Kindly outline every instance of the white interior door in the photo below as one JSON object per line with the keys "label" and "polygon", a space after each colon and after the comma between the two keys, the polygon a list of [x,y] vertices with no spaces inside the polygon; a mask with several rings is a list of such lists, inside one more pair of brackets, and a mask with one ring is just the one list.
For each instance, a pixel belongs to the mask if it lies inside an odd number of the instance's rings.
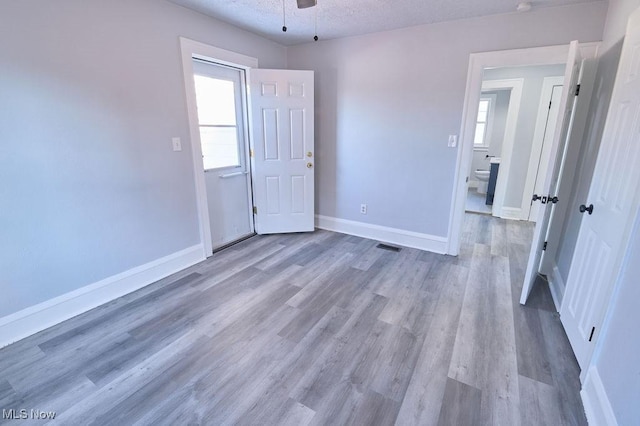
{"label": "white interior door", "polygon": [[550,150],[551,151],[542,193],[545,201],[544,208],[539,209],[534,232],[533,239],[524,280],[520,303],[525,304],[538,273],[545,239],[550,218],[555,204],[546,201],[546,196],[554,194],[557,187],[561,169],[562,160],[565,153],[566,142],[571,129],[577,86],[580,73],[580,67],[582,62],[577,41],[572,41],[570,45],[564,79],[565,83],[559,105],[560,114],[557,120]]}
{"label": "white interior door", "polygon": [[637,139],[640,128],[640,8],[630,16],[608,114],[591,185],[584,207],[592,207],[592,211],[584,211],[573,259],[567,280],[565,293],[561,307],[561,320],[580,366],[584,369],[588,364],[594,349],[594,344],[600,330],[629,240],[630,231],[640,203],[640,144]]}
{"label": "white interior door", "polygon": [[208,208],[212,247],[215,250],[254,233],[251,203],[251,191],[247,158],[247,142],[245,124],[245,86],[244,71],[239,69],[194,59],[193,66],[199,130],[204,170],[207,204]]}
{"label": "white interior door", "polygon": [[309,232],[314,230],[314,76],[312,71],[252,69],[250,73],[250,86],[252,142],[252,162],[256,232],[260,234],[296,232]]}
{"label": "white interior door", "polygon": [[[560,101],[562,96],[563,84],[554,84],[551,88],[550,95],[547,99],[549,100],[549,108],[547,109],[545,123],[542,138],[542,145],[538,159],[532,158],[532,162],[537,160],[537,167],[535,176],[533,193],[529,191],[525,191],[525,197],[531,200],[533,194],[538,194],[543,195],[546,175],[548,168],[552,145],[554,132],[559,113]],[[541,203],[530,201],[530,210],[526,220],[533,221],[537,219]]]}

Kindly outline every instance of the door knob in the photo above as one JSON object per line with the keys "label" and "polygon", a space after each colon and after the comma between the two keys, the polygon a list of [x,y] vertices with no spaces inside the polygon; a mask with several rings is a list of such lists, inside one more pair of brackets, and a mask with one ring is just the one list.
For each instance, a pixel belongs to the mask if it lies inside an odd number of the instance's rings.
{"label": "door knob", "polygon": [[583,204],[579,206],[579,210],[581,214],[582,213],[588,212],[588,213],[590,216],[593,212],[594,207],[591,203],[588,207]]}
{"label": "door knob", "polygon": [[559,201],[559,198],[557,196],[553,196],[553,198],[550,194],[547,199],[548,199],[548,202],[555,204]]}
{"label": "door knob", "polygon": [[310,152],[307,152],[307,157],[309,157],[309,158],[313,156],[312,152],[308,151]]}
{"label": "door knob", "polygon": [[533,201],[541,200],[542,198],[542,197],[536,194],[534,194],[532,198],[532,202]]}
{"label": "door knob", "polygon": [[313,164],[311,163],[307,163],[306,167],[309,168],[309,169],[313,167]]}

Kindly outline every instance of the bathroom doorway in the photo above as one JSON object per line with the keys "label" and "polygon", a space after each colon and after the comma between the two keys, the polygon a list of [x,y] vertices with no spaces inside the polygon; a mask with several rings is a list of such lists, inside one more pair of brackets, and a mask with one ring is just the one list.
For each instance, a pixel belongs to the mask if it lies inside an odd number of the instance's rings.
{"label": "bathroom doorway", "polygon": [[559,99],[557,95],[561,93],[565,64],[530,66],[483,69],[482,91],[479,100],[472,156],[469,173],[469,183],[465,207],[466,212],[488,214],[505,219],[535,221],[536,215],[531,213],[532,202],[531,198],[538,176],[544,176],[550,153],[549,129],[554,129],[558,111]]}

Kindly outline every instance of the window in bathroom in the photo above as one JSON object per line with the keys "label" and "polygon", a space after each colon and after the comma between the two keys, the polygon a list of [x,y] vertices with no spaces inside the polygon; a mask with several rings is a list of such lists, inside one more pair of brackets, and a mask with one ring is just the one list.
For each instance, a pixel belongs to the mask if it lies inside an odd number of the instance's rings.
{"label": "window in bathroom", "polygon": [[474,147],[479,148],[488,148],[488,136],[489,120],[492,103],[492,97],[482,97],[480,98],[474,141]]}

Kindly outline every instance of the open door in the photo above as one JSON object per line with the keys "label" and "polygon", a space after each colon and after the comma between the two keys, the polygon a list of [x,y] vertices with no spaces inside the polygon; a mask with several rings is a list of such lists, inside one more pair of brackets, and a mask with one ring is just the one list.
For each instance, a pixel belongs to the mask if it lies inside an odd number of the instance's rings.
{"label": "open door", "polygon": [[582,61],[577,40],[570,43],[570,46],[564,78],[565,83],[559,105],[560,116],[558,118],[551,147],[551,152],[542,194],[536,194],[537,202],[544,203],[542,208],[538,210],[532,243],[520,300],[520,304],[525,304],[535,281],[538,273],[548,227],[555,203],[553,200],[557,189],[567,142],[573,120],[574,107],[579,88],[578,84]]}
{"label": "open door", "polygon": [[250,69],[250,80],[252,168],[255,225],[257,234],[299,232],[310,232],[314,230],[314,76],[313,71]]}
{"label": "open door", "polygon": [[625,256],[640,205],[640,167],[640,144],[638,140],[640,125],[640,9],[636,9],[629,19],[611,99],[588,196],[574,214],[579,212],[583,215],[561,307],[561,320],[580,367],[586,372],[598,339]]}

